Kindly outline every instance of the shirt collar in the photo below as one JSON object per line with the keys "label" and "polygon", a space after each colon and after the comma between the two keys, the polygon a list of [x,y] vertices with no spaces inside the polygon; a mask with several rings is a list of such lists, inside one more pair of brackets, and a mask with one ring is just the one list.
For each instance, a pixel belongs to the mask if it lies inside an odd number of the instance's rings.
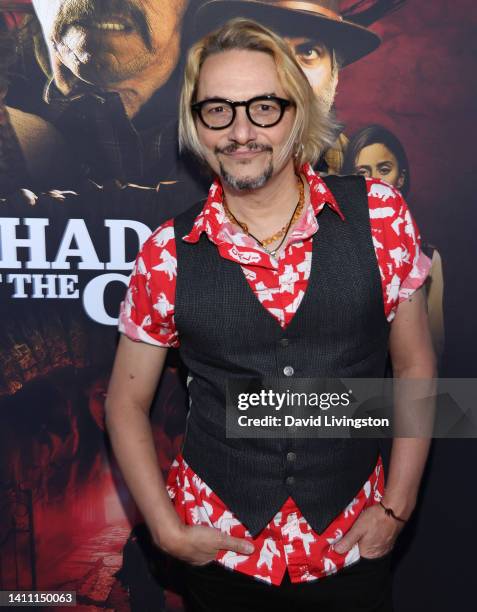
{"label": "shirt collar", "polygon": [[101,96],[101,91],[96,87],[82,81],[77,80],[78,85],[73,86],[71,93],[67,95],[63,94],[58,88],[53,78],[47,82],[44,91],[44,99],[46,103],[51,103],[59,101],[64,102],[69,102],[89,94]]}
{"label": "shirt collar", "polygon": [[316,216],[321,212],[326,203],[344,222],[345,218],[333,194],[328,187],[325,181],[316,173],[314,171],[310,164],[305,164],[300,171],[306,178],[308,182],[310,191],[310,199]]}
{"label": "shirt collar", "polygon": [[[207,199],[201,211],[195,220],[191,231],[181,238],[186,242],[193,243],[198,242],[203,232],[205,232],[209,239],[216,244],[220,242],[220,231],[223,225],[227,220],[223,207],[223,191],[220,181],[216,178],[210,187]],[[344,222],[345,218],[335,198],[323,179],[319,175],[315,173],[310,164],[306,164],[300,169],[300,173],[305,176],[309,186],[311,204],[316,217],[323,209],[327,204]]]}
{"label": "shirt collar", "polygon": [[[114,101],[118,102],[122,105],[121,97],[118,91],[105,91],[98,86],[89,84],[77,78],[75,80],[70,94],[64,95],[60,90],[52,77],[45,85],[43,93],[43,99],[54,111],[61,112],[65,110],[74,102],[88,97],[95,99],[101,103],[105,103],[109,101]],[[130,120],[141,132],[153,131],[156,132],[163,126],[165,121],[169,124],[176,124],[177,120],[171,110],[167,110],[165,96],[160,89],[153,93],[149,100],[140,108],[136,116]],[[159,118],[158,114],[158,108],[162,109]],[[107,112],[111,112],[110,107]]]}
{"label": "shirt collar", "polygon": [[90,85],[77,79],[77,85],[73,86],[72,92],[65,96],[58,88],[53,78],[47,82],[45,87],[43,96],[44,100],[52,110],[53,115],[60,115],[70,107],[72,103],[76,102],[83,99],[92,98],[103,104],[108,100],[121,100],[118,92],[105,92],[96,86]]}

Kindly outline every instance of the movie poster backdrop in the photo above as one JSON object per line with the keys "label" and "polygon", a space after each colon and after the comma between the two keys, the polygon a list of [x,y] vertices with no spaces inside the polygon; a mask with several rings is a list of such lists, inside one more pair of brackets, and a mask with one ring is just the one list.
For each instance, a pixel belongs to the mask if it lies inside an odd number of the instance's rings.
{"label": "movie poster backdrop", "polygon": [[[113,45],[143,45],[155,62],[152,76],[139,62],[135,69],[147,90],[121,106],[118,96],[87,84],[87,97],[60,61],[55,70],[38,17],[56,5],[66,4],[65,15],[75,22],[67,0],[34,3],[1,1],[0,26],[0,407],[0,589],[76,591],[78,610],[181,611],[181,564],[155,548],[113,460],[104,427],[104,399],[117,340],[117,317],[137,251],[154,228],[206,195],[209,178],[193,160],[178,155],[176,137],[178,95],[185,52],[199,32],[196,13],[203,1],[102,1],[103,23],[108,13],[125,15]],[[435,340],[442,377],[477,377],[475,304],[477,300],[475,276],[477,221],[475,190],[475,50],[477,10],[472,0],[345,1],[340,4],[341,13],[382,37],[381,46],[340,70],[335,109],[345,142],[364,127],[378,123],[396,135],[406,151],[411,179],[406,197],[435,266]],[[394,565],[396,610],[400,612],[474,610],[471,571],[475,566],[474,511],[477,500],[473,472],[477,457],[475,440],[434,441],[416,512],[397,542]],[[181,446],[187,410],[183,368],[172,350],[151,411],[159,464],[165,476]],[[222,17],[241,14],[231,0]],[[65,106],[61,94],[65,92],[75,101]],[[71,28],[71,36],[81,36],[81,26]],[[80,46],[84,54],[92,43],[85,39]],[[84,73],[84,82],[95,82],[92,73]],[[135,73],[122,75],[134,83]],[[99,137],[101,146],[91,145]]]}

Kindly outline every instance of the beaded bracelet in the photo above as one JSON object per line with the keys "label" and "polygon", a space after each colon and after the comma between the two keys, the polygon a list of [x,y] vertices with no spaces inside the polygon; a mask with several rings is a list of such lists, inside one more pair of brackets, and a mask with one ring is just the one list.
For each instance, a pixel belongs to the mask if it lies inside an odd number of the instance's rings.
{"label": "beaded bracelet", "polygon": [[408,521],[407,520],[397,516],[392,509],[387,507],[380,501],[379,503],[383,509],[384,509],[387,516],[390,516],[396,520],[404,523]]}

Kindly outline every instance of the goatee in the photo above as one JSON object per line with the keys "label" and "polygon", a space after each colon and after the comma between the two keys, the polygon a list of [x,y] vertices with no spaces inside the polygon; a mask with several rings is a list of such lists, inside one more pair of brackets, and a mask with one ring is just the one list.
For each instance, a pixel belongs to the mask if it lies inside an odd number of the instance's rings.
{"label": "goatee", "polygon": [[243,191],[259,189],[264,186],[273,175],[273,164],[271,158],[268,165],[262,173],[255,177],[247,177],[239,178],[231,174],[226,170],[221,162],[219,162],[220,171],[220,175],[224,182],[228,184],[228,186],[237,191]]}

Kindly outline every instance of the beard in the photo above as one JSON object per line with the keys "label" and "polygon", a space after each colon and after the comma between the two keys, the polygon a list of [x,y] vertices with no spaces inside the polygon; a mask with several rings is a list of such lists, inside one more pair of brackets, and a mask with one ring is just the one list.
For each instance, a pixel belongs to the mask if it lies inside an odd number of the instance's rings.
{"label": "beard", "polygon": [[333,106],[336,95],[336,93],[338,82],[338,71],[334,70],[329,80],[317,92],[315,89],[315,94],[318,99],[321,102],[323,110],[327,113],[329,113]]}
{"label": "beard", "polygon": [[220,161],[220,175],[224,182],[228,184],[233,189],[237,191],[243,191],[259,189],[266,184],[273,174],[273,163],[270,158],[268,165],[262,173],[255,177],[247,177],[239,178],[227,172],[222,163]]}
{"label": "beard", "polygon": [[[271,146],[267,145],[262,145],[255,143],[251,143],[246,147],[250,151],[262,151],[270,153],[267,167],[258,176],[238,177],[228,172],[220,159],[219,161],[219,170],[220,176],[227,185],[233,189],[238,191],[242,191],[258,189],[264,186],[273,174],[274,170],[272,154],[273,150]],[[220,153],[226,154],[235,152],[238,148],[244,148],[234,142],[226,147],[222,148],[216,147],[214,151],[217,156]]]}

